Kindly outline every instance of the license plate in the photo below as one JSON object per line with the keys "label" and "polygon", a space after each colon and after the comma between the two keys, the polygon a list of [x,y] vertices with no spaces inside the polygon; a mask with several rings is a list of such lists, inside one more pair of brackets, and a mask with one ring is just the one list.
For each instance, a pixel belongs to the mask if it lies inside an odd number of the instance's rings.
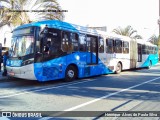
{"label": "license plate", "polygon": [[8,73],[10,76],[14,76],[16,74],[13,72],[8,72]]}

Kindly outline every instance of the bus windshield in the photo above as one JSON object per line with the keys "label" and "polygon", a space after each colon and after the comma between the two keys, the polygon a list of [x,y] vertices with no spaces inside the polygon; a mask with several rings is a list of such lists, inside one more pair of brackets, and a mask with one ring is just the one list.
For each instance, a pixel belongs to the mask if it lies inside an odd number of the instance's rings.
{"label": "bus windshield", "polygon": [[21,36],[13,37],[12,40],[10,52],[10,56],[13,57],[19,57],[31,54],[35,51],[33,51],[34,49],[34,36],[29,35],[27,36]]}

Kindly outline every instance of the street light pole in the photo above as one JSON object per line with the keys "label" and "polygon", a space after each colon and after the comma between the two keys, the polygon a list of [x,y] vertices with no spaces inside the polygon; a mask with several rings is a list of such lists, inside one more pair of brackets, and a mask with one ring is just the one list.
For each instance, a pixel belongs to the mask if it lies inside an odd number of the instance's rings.
{"label": "street light pole", "polygon": [[158,22],[159,26],[159,37],[160,35],[160,0],[159,1],[159,18]]}
{"label": "street light pole", "polygon": [[158,49],[159,59],[160,61],[160,0],[159,1],[159,19],[158,20],[159,30],[158,43]]}
{"label": "street light pole", "polygon": [[6,39],[7,41],[6,37],[6,33],[12,33],[10,31],[6,31],[4,34],[4,46],[6,46]]}

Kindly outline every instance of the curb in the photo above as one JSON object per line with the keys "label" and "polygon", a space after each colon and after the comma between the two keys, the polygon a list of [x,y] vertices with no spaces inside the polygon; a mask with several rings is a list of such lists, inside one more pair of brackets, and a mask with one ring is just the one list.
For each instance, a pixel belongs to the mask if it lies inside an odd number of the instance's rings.
{"label": "curb", "polygon": [[0,72],[0,80],[4,80],[9,78],[6,76],[2,76],[2,72]]}

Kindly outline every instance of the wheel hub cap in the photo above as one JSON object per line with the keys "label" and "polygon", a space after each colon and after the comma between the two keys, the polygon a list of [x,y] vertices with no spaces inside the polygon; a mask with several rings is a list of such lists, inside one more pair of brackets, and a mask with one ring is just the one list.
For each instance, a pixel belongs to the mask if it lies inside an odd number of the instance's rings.
{"label": "wheel hub cap", "polygon": [[74,71],[73,70],[69,70],[68,72],[68,76],[71,78],[75,77],[74,76]]}

